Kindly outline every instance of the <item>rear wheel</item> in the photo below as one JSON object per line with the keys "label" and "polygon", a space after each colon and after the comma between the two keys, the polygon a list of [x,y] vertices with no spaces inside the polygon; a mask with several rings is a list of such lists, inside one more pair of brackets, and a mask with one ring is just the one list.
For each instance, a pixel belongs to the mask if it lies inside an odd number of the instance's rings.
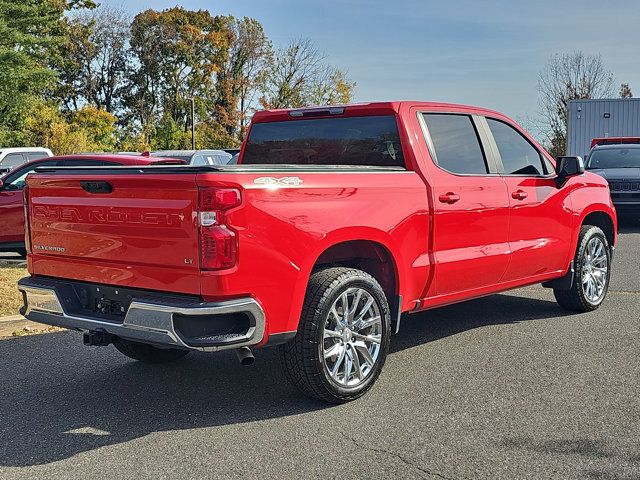
{"label": "rear wheel", "polygon": [[305,394],[331,403],[343,403],[360,397],[370,389],[380,374],[388,352],[390,337],[390,310],[384,291],[373,277],[362,271],[349,268],[328,268],[314,273],[309,282],[297,335],[292,341],[280,347],[281,358],[289,378],[294,385]]}
{"label": "rear wheel", "polygon": [[116,349],[126,356],[135,360],[145,363],[157,364],[175,361],[187,355],[191,351],[179,349],[162,349],[151,345],[118,338],[113,343]]}
{"label": "rear wheel", "polygon": [[606,236],[599,227],[588,225],[583,225],[580,231],[576,253],[574,259],[575,272],[573,284],[569,290],[554,289],[554,295],[560,306],[571,311],[584,312],[593,311],[600,306],[607,294],[610,279],[611,251]]}

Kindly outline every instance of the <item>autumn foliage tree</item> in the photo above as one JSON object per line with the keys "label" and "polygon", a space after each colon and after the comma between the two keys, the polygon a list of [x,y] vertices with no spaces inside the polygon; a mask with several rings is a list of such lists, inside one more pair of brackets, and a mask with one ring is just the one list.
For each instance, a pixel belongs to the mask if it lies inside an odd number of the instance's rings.
{"label": "autumn foliage tree", "polygon": [[[130,95],[125,99],[131,120],[138,122],[142,130],[151,136],[155,123],[162,121],[167,125],[174,124],[186,133],[190,127],[190,113],[191,98],[197,99],[198,118],[209,118],[214,108],[213,96],[216,74],[227,54],[229,47],[228,25],[230,21],[229,17],[213,16],[206,10],[191,11],[176,7],[162,12],[151,10],[144,11],[135,17],[131,26],[131,48],[134,58],[129,85]],[[162,144],[159,148],[178,148],[182,145],[172,145]]]}
{"label": "autumn foliage tree", "polygon": [[189,10],[178,6],[161,11],[149,9],[139,13],[131,20],[122,10],[96,6],[91,0],[0,0],[0,146],[37,145],[50,146],[57,153],[116,149],[131,150],[189,148],[191,144],[191,104],[195,105],[196,143],[199,148],[233,147],[241,141],[252,112],[261,106],[291,107],[319,103],[340,103],[350,101],[355,84],[342,72],[329,64],[310,40],[293,41],[287,48],[274,50],[259,20],[212,14],[207,10]]}
{"label": "autumn foliage tree", "polygon": [[355,84],[347,79],[346,74],[327,63],[325,57],[310,39],[297,39],[290,42],[288,46],[275,51],[268,65],[262,89],[261,105],[265,108],[282,108],[335,103],[347,103],[352,96]]}
{"label": "autumn foliage tree", "polygon": [[55,65],[59,78],[59,82],[54,94],[62,103],[65,109],[71,111],[77,110],[85,103],[114,114],[121,108],[129,62],[128,42],[129,38],[130,21],[125,11],[104,7],[93,10],[86,10],[72,17],[67,23],[67,33],[64,47],[65,53]]}
{"label": "autumn foliage tree", "polygon": [[228,134],[238,133],[241,139],[244,135],[244,131],[250,110],[255,101],[255,97],[265,80],[268,65],[272,55],[272,46],[263,29],[262,25],[255,19],[245,17],[241,19],[231,19],[229,26],[229,48],[225,59],[217,75],[216,90],[216,114],[220,124],[225,128]]}

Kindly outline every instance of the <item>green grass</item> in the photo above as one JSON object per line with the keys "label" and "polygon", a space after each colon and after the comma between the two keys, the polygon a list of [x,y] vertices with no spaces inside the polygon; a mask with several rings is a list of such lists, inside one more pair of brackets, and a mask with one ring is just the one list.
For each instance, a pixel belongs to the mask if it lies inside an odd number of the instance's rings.
{"label": "green grass", "polygon": [[22,305],[22,296],[17,287],[17,280],[28,275],[26,268],[13,266],[0,265],[0,316],[16,315],[19,314],[19,309]]}

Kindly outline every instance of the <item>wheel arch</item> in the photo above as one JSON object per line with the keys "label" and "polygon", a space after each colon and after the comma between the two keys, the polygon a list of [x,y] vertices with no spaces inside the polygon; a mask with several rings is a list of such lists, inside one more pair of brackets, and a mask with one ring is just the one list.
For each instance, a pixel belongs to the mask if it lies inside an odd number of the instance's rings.
{"label": "wheel arch", "polygon": [[396,332],[399,325],[400,310],[402,309],[402,289],[404,273],[402,269],[402,258],[400,252],[394,246],[388,234],[382,231],[371,228],[364,233],[361,228],[356,231],[348,230],[335,231],[325,237],[313,254],[309,255],[310,261],[300,272],[301,277],[293,296],[296,308],[292,309],[290,322],[296,322],[299,318],[309,280],[314,271],[324,267],[339,266],[356,268],[365,271],[374,277],[380,284],[387,297],[392,315],[392,332]]}
{"label": "wheel arch", "polygon": [[584,215],[580,223],[580,226],[585,225],[591,225],[599,227],[604,233],[611,249],[615,246],[616,234],[616,228],[614,219],[604,210],[594,210]]}

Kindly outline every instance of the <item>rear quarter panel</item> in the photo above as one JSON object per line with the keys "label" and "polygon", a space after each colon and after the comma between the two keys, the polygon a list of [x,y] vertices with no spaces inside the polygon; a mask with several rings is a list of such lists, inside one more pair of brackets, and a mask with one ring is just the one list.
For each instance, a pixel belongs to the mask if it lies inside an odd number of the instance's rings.
{"label": "rear quarter panel", "polygon": [[[429,272],[428,251],[429,214],[425,183],[416,173],[408,171],[375,173],[349,172],[278,174],[274,176],[297,176],[301,181],[300,185],[272,186],[255,182],[266,174],[244,173],[224,176],[226,185],[243,187],[243,204],[228,213],[228,222],[239,236],[239,263],[233,270],[202,273],[201,292],[205,299],[215,299],[222,295],[240,296],[251,294],[263,305],[268,322],[267,329],[270,334],[296,330],[309,277],[318,258],[329,247],[350,240],[371,240],[383,245],[395,259],[399,287],[408,308],[411,300],[419,297]],[[198,176],[198,186],[220,185],[220,176]]]}

